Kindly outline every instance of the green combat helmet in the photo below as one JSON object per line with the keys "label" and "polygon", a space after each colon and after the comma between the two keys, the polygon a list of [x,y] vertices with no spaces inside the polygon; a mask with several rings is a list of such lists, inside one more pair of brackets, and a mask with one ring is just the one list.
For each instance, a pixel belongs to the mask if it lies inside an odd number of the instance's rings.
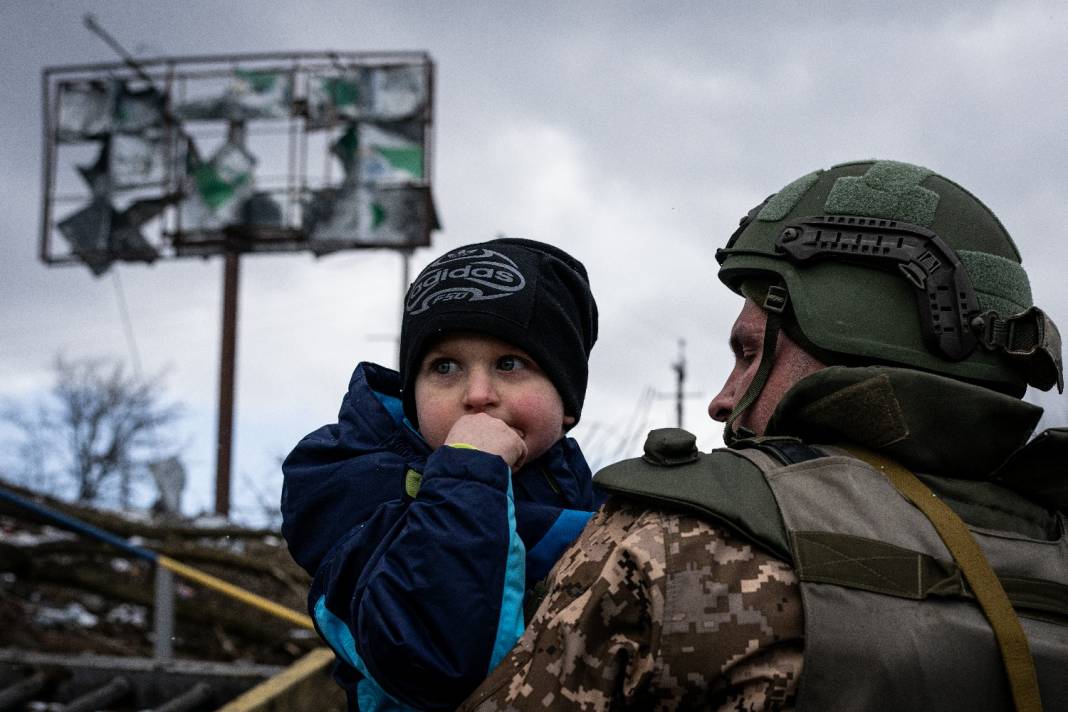
{"label": "green combat helmet", "polygon": [[826,363],[848,365],[880,363],[919,369],[974,383],[1020,397],[1028,384],[1047,391],[1055,385],[1063,392],[1060,338],[1054,323],[1032,303],[1029,282],[1015,244],[996,216],[966,189],[924,167],[894,161],[867,161],[842,164],[805,175],[784,187],[746,215],[724,249],[718,250],[719,278],[734,291],[755,300],[768,314],[761,365],[748,390],[732,413],[727,428],[758,397],[772,365],[779,327]]}

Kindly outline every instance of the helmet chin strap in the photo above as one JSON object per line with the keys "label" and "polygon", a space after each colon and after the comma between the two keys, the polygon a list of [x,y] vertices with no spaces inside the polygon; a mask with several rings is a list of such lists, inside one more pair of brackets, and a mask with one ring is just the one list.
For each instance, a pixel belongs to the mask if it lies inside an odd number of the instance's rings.
{"label": "helmet chin strap", "polygon": [[743,426],[733,430],[729,425],[725,425],[724,429],[723,440],[726,446],[731,447],[740,440],[756,437],[756,433],[749,429]]}
{"label": "helmet chin strap", "polygon": [[783,314],[788,302],[788,292],[783,285],[772,285],[768,291],[762,306],[767,316],[758,369],[742,398],[738,401],[725,423],[724,442],[729,446],[741,439],[757,435],[752,430],[742,427],[735,430],[731,427],[740,416],[757,400],[763,389],[774,365],[778,336],[781,330]]}

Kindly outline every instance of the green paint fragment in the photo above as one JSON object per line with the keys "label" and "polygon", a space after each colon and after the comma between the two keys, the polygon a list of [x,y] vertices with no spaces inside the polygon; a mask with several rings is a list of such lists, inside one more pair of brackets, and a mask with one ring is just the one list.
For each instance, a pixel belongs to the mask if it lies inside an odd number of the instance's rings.
{"label": "green paint fragment", "polygon": [[278,80],[278,74],[271,72],[257,72],[236,70],[235,75],[241,80],[247,83],[254,93],[261,94],[267,93],[273,89]]}
{"label": "green paint fragment", "polygon": [[816,183],[823,171],[819,170],[801,177],[786,186],[773,196],[758,214],[756,219],[765,222],[774,222],[785,218],[809,189]]}
{"label": "green paint fragment", "polygon": [[338,77],[333,78],[327,78],[322,81],[322,88],[324,92],[329,98],[333,105],[338,107],[347,106],[355,106],[359,99],[359,88],[357,83],[353,81]]}
{"label": "green paint fragment", "polygon": [[931,170],[918,166],[891,161],[879,161],[872,165],[865,175],[857,177],[844,176],[837,179],[831,190],[825,205],[825,210],[832,214],[865,216],[900,221],[928,227],[933,222],[939,199],[938,193],[918,185],[932,174]]}
{"label": "green paint fragment", "polygon": [[399,148],[377,147],[377,151],[391,167],[409,174],[417,178],[423,178],[423,153],[420,147],[408,148]]}
{"label": "green paint fragment", "polygon": [[234,198],[236,190],[248,182],[251,176],[247,173],[238,174],[232,181],[226,181],[212,165],[207,164],[196,168],[193,174],[198,193],[206,204],[214,211],[218,208]]}
{"label": "green paint fragment", "polygon": [[372,226],[371,224],[372,229],[377,229],[386,220],[387,214],[384,208],[379,203],[371,203]]}
{"label": "green paint fragment", "polygon": [[358,139],[355,125],[350,124],[348,128],[333,145],[332,150],[333,154],[338,158],[344,167],[346,174],[351,173],[355,165],[358,146]]}

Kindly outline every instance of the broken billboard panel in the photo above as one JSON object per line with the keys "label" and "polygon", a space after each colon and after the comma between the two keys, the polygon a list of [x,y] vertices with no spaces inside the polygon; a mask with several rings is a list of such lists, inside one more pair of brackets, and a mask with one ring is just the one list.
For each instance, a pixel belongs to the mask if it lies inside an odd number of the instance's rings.
{"label": "broken billboard panel", "polygon": [[430,230],[437,227],[430,201],[429,190],[422,186],[373,186],[348,183],[336,188],[328,188],[316,192],[305,210],[305,228],[309,247],[318,255],[362,244],[380,246],[415,246],[427,244]]}
{"label": "broken billboard panel", "polygon": [[56,121],[56,139],[61,142],[73,142],[105,137],[111,130],[114,105],[114,82],[102,80],[85,80],[66,82],[59,86],[58,101],[58,113]]}
{"label": "broken billboard panel", "polygon": [[227,121],[236,122],[260,119],[282,119],[291,116],[293,75],[288,71],[249,71],[235,70],[222,87],[203,86],[203,82],[194,84],[191,91],[201,95],[179,102],[175,109],[175,114],[181,121]]}
{"label": "broken billboard panel", "polygon": [[338,187],[325,188],[314,192],[304,208],[304,218],[303,223],[308,245],[317,256],[345,248],[359,239],[360,211],[357,186],[350,181]]}
{"label": "broken billboard panel", "polygon": [[429,88],[426,65],[401,65],[380,67],[369,69],[372,98],[371,118],[378,120],[398,120],[418,116],[422,118],[426,108]]}
{"label": "broken billboard panel", "polygon": [[374,184],[397,184],[423,181],[424,175],[423,124],[415,122],[390,124],[360,123],[359,128],[359,177],[362,182]]}
{"label": "broken billboard panel", "polygon": [[118,190],[156,185],[161,185],[165,179],[165,144],[160,136],[147,133],[139,135],[114,134],[110,140],[109,153],[110,183],[112,188]]}
{"label": "broken billboard panel", "polygon": [[179,220],[182,231],[197,232],[215,232],[237,221],[243,202],[254,193],[253,171],[256,159],[245,149],[236,143],[229,142],[222,145],[209,161],[203,163],[191,158],[187,180],[188,197],[181,203]]}
{"label": "broken billboard panel", "polygon": [[348,124],[345,130],[331,146],[330,151],[341,163],[346,180],[354,174],[357,165],[359,142],[358,137],[357,124],[353,122]]}
{"label": "broken billboard panel", "polygon": [[383,245],[422,245],[427,243],[430,230],[438,227],[431,206],[429,190],[422,186],[383,186],[370,188],[361,195],[363,206],[361,216],[365,222],[361,226],[368,242]]}
{"label": "broken billboard panel", "polygon": [[268,192],[260,191],[252,194],[242,205],[239,221],[241,225],[256,228],[284,228],[284,221],[282,208],[278,200]]}
{"label": "broken billboard panel", "polygon": [[56,132],[59,142],[72,142],[104,138],[114,132],[138,133],[150,129],[161,129],[164,125],[164,98],[152,87],[132,89],[124,82],[115,80],[86,80],[66,83],[60,86]]}
{"label": "broken billboard panel", "polygon": [[115,260],[152,262],[159,258],[159,252],[144,238],[139,225],[128,212],[120,213],[104,198],[96,197],[86,206],[59,222],[58,229],[71,245],[72,252],[76,255],[98,276],[106,271]]}
{"label": "broken billboard panel", "polygon": [[163,96],[152,86],[135,89],[124,83],[117,83],[116,93],[116,101],[112,118],[112,131],[127,133],[138,133],[148,130],[161,130],[165,123],[164,116],[165,101]]}
{"label": "broken billboard panel", "polygon": [[425,63],[366,67],[354,67],[309,78],[307,104],[308,122],[309,128],[321,128],[349,121],[394,121],[425,117],[429,102],[428,70]]}

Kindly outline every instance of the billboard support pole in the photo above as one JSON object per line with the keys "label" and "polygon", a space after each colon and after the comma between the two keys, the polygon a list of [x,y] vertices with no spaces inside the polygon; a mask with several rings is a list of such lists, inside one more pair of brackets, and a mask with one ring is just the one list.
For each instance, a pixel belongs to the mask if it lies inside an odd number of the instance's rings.
{"label": "billboard support pole", "polygon": [[215,495],[215,513],[225,517],[229,517],[233,420],[235,379],[237,310],[240,252],[230,249],[224,255],[224,274],[219,389],[216,482]]}

